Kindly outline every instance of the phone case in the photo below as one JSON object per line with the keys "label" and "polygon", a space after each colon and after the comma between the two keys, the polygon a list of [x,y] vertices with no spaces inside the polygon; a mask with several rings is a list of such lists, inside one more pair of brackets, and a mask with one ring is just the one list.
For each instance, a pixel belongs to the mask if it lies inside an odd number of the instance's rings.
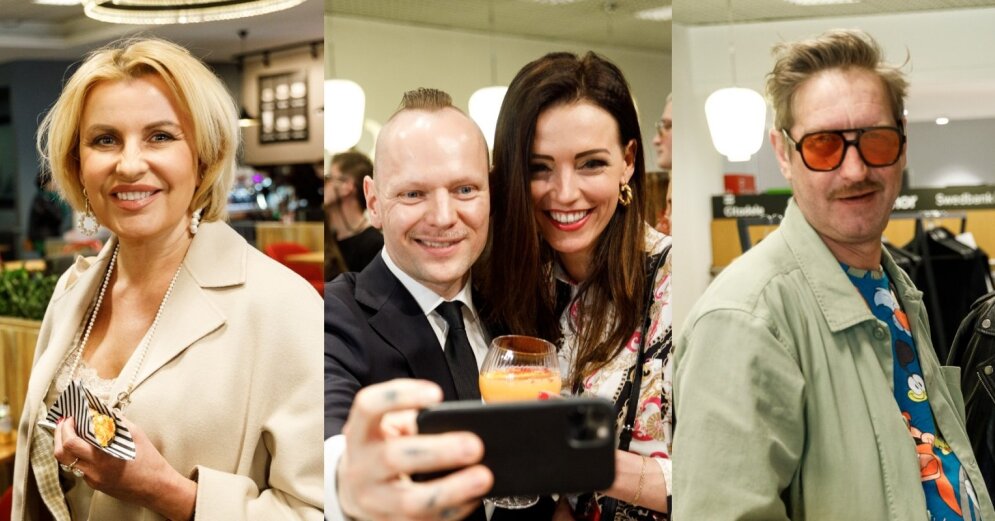
{"label": "phone case", "polygon": [[[498,496],[584,492],[607,489],[614,481],[615,413],[610,403],[604,399],[568,398],[544,401],[504,403],[487,405],[476,402],[449,402],[420,411],[417,421],[420,434],[431,434],[455,431],[472,431],[481,438],[485,447],[483,462],[494,473],[494,486],[487,496]],[[415,479],[430,479],[440,474],[415,476]]]}

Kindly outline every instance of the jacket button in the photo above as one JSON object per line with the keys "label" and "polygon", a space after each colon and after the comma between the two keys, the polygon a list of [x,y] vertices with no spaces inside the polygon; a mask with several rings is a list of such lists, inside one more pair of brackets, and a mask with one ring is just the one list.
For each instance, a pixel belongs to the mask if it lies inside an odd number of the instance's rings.
{"label": "jacket button", "polygon": [[879,339],[884,339],[885,337],[885,333],[883,329],[884,328],[879,327],[875,329],[873,334],[875,338]]}
{"label": "jacket button", "polygon": [[986,365],[983,370],[986,376],[987,375],[992,375],[993,371],[993,366],[989,365]]}
{"label": "jacket button", "polygon": [[991,320],[988,318],[984,318],[986,319],[983,319],[981,324],[983,328],[987,329],[991,327]]}

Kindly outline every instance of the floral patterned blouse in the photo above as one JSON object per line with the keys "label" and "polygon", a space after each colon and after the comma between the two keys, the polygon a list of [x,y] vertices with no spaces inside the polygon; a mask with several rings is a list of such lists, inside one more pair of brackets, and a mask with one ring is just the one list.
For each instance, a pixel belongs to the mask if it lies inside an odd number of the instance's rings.
{"label": "floral patterned blouse", "polygon": [[[614,403],[618,412],[616,439],[620,434],[626,418],[629,390],[629,374],[637,360],[640,337],[644,323],[648,323],[644,348],[645,359],[633,435],[628,451],[653,458],[660,467],[669,492],[671,480],[672,408],[671,404],[672,386],[671,345],[672,337],[671,278],[671,256],[670,252],[653,278],[648,321],[644,319],[619,354],[605,366],[584,378],[582,388],[574,394],[602,397]],[[562,337],[559,353],[561,376],[567,378],[576,348],[576,330],[578,302],[572,301],[564,311],[560,321]],[[577,498],[574,514],[580,519],[600,519],[606,497],[594,492]],[[667,520],[668,515],[656,512],[618,500],[615,520]],[[671,238],[648,228],[645,240],[647,253],[653,261],[671,244]],[[554,273],[559,281],[569,283],[574,297],[578,288],[558,266]],[[644,495],[652,492],[644,489]]]}

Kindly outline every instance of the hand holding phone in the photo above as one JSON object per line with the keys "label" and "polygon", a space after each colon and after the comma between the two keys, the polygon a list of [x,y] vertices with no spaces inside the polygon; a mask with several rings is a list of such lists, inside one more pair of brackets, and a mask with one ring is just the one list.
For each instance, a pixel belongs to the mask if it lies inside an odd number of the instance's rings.
{"label": "hand holding phone", "polygon": [[[492,481],[490,471],[478,464],[484,451],[480,440],[470,433],[450,433],[434,435],[410,434],[415,431],[413,414],[409,416],[410,427],[396,424],[404,415],[395,415],[394,422],[384,421],[385,416],[428,406],[442,401],[442,393],[436,384],[424,381],[398,379],[364,388],[356,396],[343,431],[345,438],[345,450],[332,472],[336,473],[336,494],[343,513],[352,518],[402,520],[438,517],[445,513],[452,519],[463,518],[481,505],[479,499],[490,488]],[[403,483],[408,474],[459,468],[446,477],[427,483]]]}
{"label": "hand holding phone", "polygon": [[[560,400],[519,402],[484,405],[478,402],[449,402],[421,411],[418,416],[418,433],[433,434],[457,431],[469,431],[480,437],[484,445],[483,465],[490,469],[494,476],[494,486],[486,495],[499,496],[586,492],[607,489],[615,479],[615,437],[614,410],[606,399],[566,398]],[[415,480],[430,478],[436,475],[416,476]]]}

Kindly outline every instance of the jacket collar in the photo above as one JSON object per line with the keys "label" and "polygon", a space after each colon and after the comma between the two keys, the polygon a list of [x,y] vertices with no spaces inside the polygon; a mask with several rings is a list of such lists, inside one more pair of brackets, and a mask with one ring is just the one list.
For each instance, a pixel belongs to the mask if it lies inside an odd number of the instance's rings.
{"label": "jacket collar", "polygon": [[[250,246],[237,233],[223,222],[202,223],[186,255],[172,291],[164,307],[145,361],[134,376],[134,387],[138,388],[141,383],[197,341],[223,326],[228,319],[205,290],[243,285],[245,281]],[[40,403],[62,362],[72,353],[77,335],[103,279],[112,252],[118,240],[113,237],[94,259],[79,258],[67,274],[65,287],[52,298],[50,319],[57,317],[47,348],[53,352],[41,358],[37,370],[44,378],[32,379],[37,384],[30,392]],[[133,378],[128,366],[115,382],[112,397],[125,390]]]}
{"label": "jacket collar", "polygon": [[[780,226],[779,230],[799,266],[808,285],[815,295],[821,311],[832,331],[838,332],[862,322],[876,320],[874,316],[836,259],[821,238],[808,222],[792,197]],[[888,252],[883,248],[881,264],[894,284],[907,311],[911,315],[918,313],[922,304],[922,293],[918,291],[903,270],[897,266]]]}
{"label": "jacket collar", "polygon": [[455,389],[442,348],[424,312],[415,299],[388,268],[382,256],[378,255],[357,277],[355,293],[357,302],[372,310],[368,320],[369,324],[386,342],[403,355],[412,371],[414,377],[434,381],[442,387],[446,401],[456,399]]}

